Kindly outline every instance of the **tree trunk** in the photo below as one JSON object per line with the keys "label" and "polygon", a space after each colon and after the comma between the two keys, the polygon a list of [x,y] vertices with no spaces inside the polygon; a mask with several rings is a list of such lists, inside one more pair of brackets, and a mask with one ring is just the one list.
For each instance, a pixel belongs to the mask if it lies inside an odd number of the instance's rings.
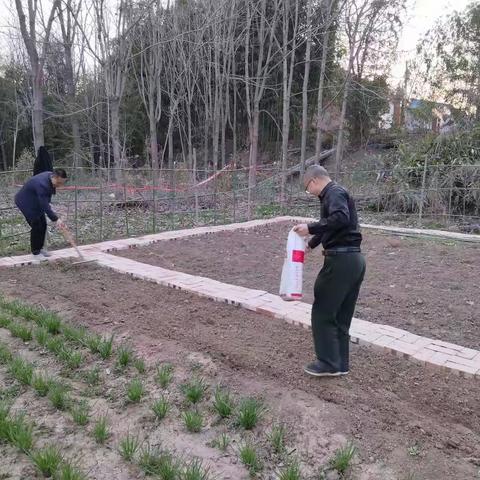
{"label": "tree trunk", "polygon": [[149,97],[149,115],[148,113],[149,121],[149,126],[150,148],[150,155],[151,165],[152,169],[158,169],[159,165],[158,139],[157,134],[157,124],[155,114],[155,108],[154,99],[151,97]]}
{"label": "tree trunk", "polygon": [[345,126],[345,121],[348,97],[350,88],[351,80],[351,76],[350,72],[347,72],[347,77],[345,83],[340,120],[340,124],[339,128],[336,148],[335,163],[335,178],[338,182],[340,179],[340,171],[341,163],[343,152],[344,134]]}
{"label": "tree trunk", "polygon": [[305,64],[303,85],[302,92],[302,121],[301,144],[301,174],[302,176],[305,170],[306,150],[309,129],[308,114],[308,89],[311,58],[312,28],[311,22],[312,6],[311,0],[307,0],[307,16],[306,20],[307,24],[307,35],[305,59]]}
{"label": "tree trunk", "polygon": [[120,103],[119,99],[111,99],[110,102],[111,131],[111,137],[113,153],[114,165],[114,179],[120,179],[122,175],[122,168],[124,167],[122,157],[120,138]]}
{"label": "tree trunk", "polygon": [[250,219],[252,215],[252,203],[255,198],[254,190],[256,183],[256,177],[257,163],[258,151],[259,129],[259,123],[260,111],[259,104],[256,104],[253,111],[253,118],[250,136],[250,144],[249,167],[248,196],[248,219]]}
{"label": "tree trunk", "polygon": [[39,147],[45,144],[44,137],[43,106],[42,71],[37,64],[33,74],[32,93],[32,123],[35,152],[38,152]]}

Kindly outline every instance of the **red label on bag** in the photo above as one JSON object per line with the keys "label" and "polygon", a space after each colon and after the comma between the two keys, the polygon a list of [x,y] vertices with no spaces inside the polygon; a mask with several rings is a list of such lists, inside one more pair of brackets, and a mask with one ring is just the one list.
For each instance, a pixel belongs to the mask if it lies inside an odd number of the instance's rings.
{"label": "red label on bag", "polygon": [[304,263],[305,252],[301,250],[293,250],[292,253],[292,260],[293,262]]}

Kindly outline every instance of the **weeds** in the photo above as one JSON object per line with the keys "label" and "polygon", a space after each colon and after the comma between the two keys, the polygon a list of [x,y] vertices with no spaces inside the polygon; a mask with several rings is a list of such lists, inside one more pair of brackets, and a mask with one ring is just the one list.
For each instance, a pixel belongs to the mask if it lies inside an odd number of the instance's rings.
{"label": "weeds", "polygon": [[144,395],[145,393],[144,387],[142,381],[139,379],[134,379],[128,384],[127,389],[127,397],[129,401],[134,403],[139,402]]}
{"label": "weeds", "polygon": [[87,480],[87,477],[78,469],[74,466],[69,463],[63,463],[59,468],[54,476],[54,480]]}
{"label": "weeds", "polygon": [[226,433],[222,433],[221,435],[212,442],[212,445],[217,448],[223,452],[225,452],[228,448],[231,442],[230,438]]}
{"label": "weeds", "polygon": [[143,358],[138,357],[133,360],[133,366],[135,367],[139,374],[144,374],[146,371],[146,367],[145,362]]}
{"label": "weeds", "polygon": [[88,403],[84,400],[73,407],[71,411],[73,421],[78,425],[82,426],[87,425],[89,421],[90,409]]}
{"label": "weeds", "polygon": [[153,403],[152,408],[152,410],[158,420],[162,420],[167,414],[170,408],[170,406],[167,399],[163,396],[157,400]]}
{"label": "weeds", "polygon": [[117,363],[120,368],[125,368],[131,363],[133,355],[132,349],[130,347],[121,345],[118,349],[117,356]]}
{"label": "weeds", "polygon": [[5,419],[3,428],[5,437],[8,441],[19,449],[25,452],[30,451],[33,445],[33,427],[25,421],[24,414],[18,414],[14,417]]}
{"label": "weeds", "polygon": [[110,358],[113,352],[113,343],[114,337],[113,335],[108,339],[102,339],[99,344],[97,348],[98,352],[102,358],[102,359],[106,360],[106,359]]}
{"label": "weeds", "polygon": [[196,433],[200,432],[202,428],[203,424],[203,420],[202,416],[199,412],[193,411],[184,412],[182,416],[186,427],[189,432]]}
{"label": "weeds", "polygon": [[102,415],[96,422],[93,429],[93,435],[97,443],[104,444],[110,435],[107,417]]}
{"label": "weeds", "polygon": [[168,452],[161,452],[157,449],[153,449],[149,446],[141,451],[139,465],[147,475],[154,475],[162,480],[177,480],[180,473],[180,466],[178,461]]}
{"label": "weeds", "polygon": [[285,450],[285,442],[286,430],[284,426],[280,424],[281,425],[274,425],[271,431],[268,436],[268,438],[271,444],[273,449],[276,454],[282,454]]}
{"label": "weeds", "polygon": [[195,404],[199,402],[202,398],[205,392],[208,388],[203,379],[194,379],[189,382],[183,385],[182,389],[184,394],[186,398],[190,403]]}
{"label": "weeds", "polygon": [[355,446],[351,443],[349,443],[336,451],[334,456],[330,462],[331,467],[337,471],[341,474],[345,473],[349,469],[352,460],[357,450]]}
{"label": "weeds", "polygon": [[21,339],[22,341],[27,342],[32,340],[32,332],[31,328],[29,328],[22,324],[17,322],[11,322],[8,328],[9,328],[10,332],[13,336]]}
{"label": "weeds", "polygon": [[264,413],[264,408],[262,403],[256,399],[252,398],[247,398],[242,401],[238,409],[237,422],[242,427],[246,430],[250,430],[254,428],[263,415]]}
{"label": "weeds", "polygon": [[234,406],[234,402],[231,394],[227,391],[222,390],[218,387],[215,392],[213,405],[216,412],[223,418],[227,418],[231,416],[233,412]]}
{"label": "weeds", "polygon": [[258,457],[258,455],[254,446],[246,442],[240,449],[240,459],[242,463],[246,466],[249,472],[250,476],[254,477],[258,473],[261,471],[262,467],[261,463]]}
{"label": "weeds", "polygon": [[42,373],[34,373],[32,380],[31,385],[35,390],[39,396],[44,397],[48,394],[52,382],[49,377]]}
{"label": "weeds", "polygon": [[0,364],[5,364],[10,363],[13,357],[12,354],[8,348],[7,346],[2,343],[0,343]]}
{"label": "weeds", "polygon": [[0,327],[3,328],[8,328],[11,322],[12,322],[11,318],[2,312],[0,312]]}
{"label": "weeds", "polygon": [[100,371],[98,367],[95,367],[85,372],[84,377],[86,382],[89,386],[93,386],[98,384],[100,381]]}
{"label": "weeds", "polygon": [[83,361],[83,358],[80,352],[72,350],[65,347],[59,352],[58,356],[67,366],[73,369],[76,369],[80,367]]}
{"label": "weeds", "polygon": [[28,362],[20,357],[15,357],[10,361],[9,366],[9,371],[12,376],[21,383],[25,385],[30,385],[32,381],[33,375],[33,365]]}
{"label": "weeds", "polygon": [[48,398],[54,407],[59,410],[66,410],[70,403],[70,399],[67,391],[66,386],[58,382],[52,382],[51,386],[50,386],[48,394]]}
{"label": "weeds", "polygon": [[57,470],[62,460],[62,457],[59,450],[53,446],[48,446],[32,453],[31,456],[32,461],[34,464],[44,477],[51,477]]}
{"label": "weeds", "polygon": [[35,329],[34,333],[34,337],[38,344],[43,347],[46,347],[48,341],[50,337],[49,333],[46,329],[42,327],[39,327]]}
{"label": "weeds", "polygon": [[80,346],[85,344],[85,340],[87,336],[87,330],[83,327],[76,327],[69,325],[63,325],[61,331],[65,338],[70,341]]}
{"label": "weeds", "polygon": [[293,460],[279,473],[278,480],[300,480],[301,478],[300,464],[297,460]]}
{"label": "weeds", "polygon": [[135,455],[138,450],[140,444],[139,443],[138,437],[135,437],[127,433],[127,436],[120,440],[118,449],[121,456],[127,461],[131,462]]}
{"label": "weeds", "polygon": [[157,366],[157,371],[155,376],[155,380],[159,386],[165,389],[171,382],[173,378],[173,365],[169,364],[165,364],[161,366]]}
{"label": "weeds", "polygon": [[62,352],[64,348],[64,344],[63,340],[59,337],[50,337],[47,339],[46,346],[47,350],[56,355],[60,355]]}
{"label": "weeds", "polygon": [[99,352],[99,348],[102,341],[101,337],[99,335],[93,334],[88,336],[85,339],[85,343],[89,349],[91,353],[95,354]]}
{"label": "weeds", "polygon": [[420,448],[418,444],[415,444],[407,448],[407,450],[408,454],[413,457],[416,457],[420,455]]}
{"label": "weeds", "polygon": [[60,333],[61,325],[62,323],[59,317],[52,313],[46,312],[43,316],[43,318],[37,323],[42,327],[46,329],[50,334],[55,335]]}
{"label": "weeds", "polygon": [[211,477],[210,468],[204,466],[202,460],[195,458],[185,466],[181,475],[181,480],[209,480]]}

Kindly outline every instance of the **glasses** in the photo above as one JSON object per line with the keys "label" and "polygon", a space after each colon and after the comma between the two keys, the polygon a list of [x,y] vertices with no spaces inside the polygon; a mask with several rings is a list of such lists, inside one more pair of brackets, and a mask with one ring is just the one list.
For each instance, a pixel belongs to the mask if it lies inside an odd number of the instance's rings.
{"label": "glasses", "polygon": [[314,178],[310,179],[306,186],[305,193],[310,194],[309,190],[308,189],[310,185],[313,180],[313,179]]}

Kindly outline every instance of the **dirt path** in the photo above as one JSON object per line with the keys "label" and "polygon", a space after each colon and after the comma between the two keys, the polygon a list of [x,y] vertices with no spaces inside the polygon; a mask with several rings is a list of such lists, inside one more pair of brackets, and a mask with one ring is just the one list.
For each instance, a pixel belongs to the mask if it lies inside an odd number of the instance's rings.
{"label": "dirt path", "polygon": [[[478,312],[478,291],[480,287],[480,247],[469,244],[387,236],[369,231],[363,234],[365,238],[363,247],[367,260],[367,275],[360,295],[356,315],[365,320],[394,326],[425,336],[455,343],[476,349],[480,348]],[[291,224],[281,223],[255,229],[199,236],[177,241],[161,242],[154,246],[118,252],[123,256],[147,263],[215,279],[224,282],[262,290],[277,294],[285,249],[286,238]],[[313,285],[323,260],[319,248],[309,256],[305,265],[304,284],[304,301],[311,303],[313,299]]]}
{"label": "dirt path", "polygon": [[[65,273],[59,265],[0,270],[0,291],[58,310],[66,317],[103,331],[113,330],[143,345],[145,355],[164,353],[175,356],[180,362],[193,352],[198,352],[210,359],[220,374],[243,387],[250,384],[259,388],[269,403],[281,403],[292,419],[298,402],[303,404],[301,417],[293,420],[298,426],[297,433],[311,451],[323,451],[332,430],[342,438],[353,438],[361,448],[362,464],[358,467],[365,480],[380,478],[402,479],[406,472],[416,472],[421,479],[474,479],[480,463],[480,419],[478,415],[480,383],[432,371],[408,362],[364,348],[352,348],[352,375],[342,380],[320,381],[303,376],[301,366],[311,359],[311,341],[309,332],[244,310],[189,295],[183,292],[132,279],[100,268],[86,266]],[[420,455],[408,455],[407,448],[418,444]],[[385,464],[387,469],[378,474],[379,466]]]}

